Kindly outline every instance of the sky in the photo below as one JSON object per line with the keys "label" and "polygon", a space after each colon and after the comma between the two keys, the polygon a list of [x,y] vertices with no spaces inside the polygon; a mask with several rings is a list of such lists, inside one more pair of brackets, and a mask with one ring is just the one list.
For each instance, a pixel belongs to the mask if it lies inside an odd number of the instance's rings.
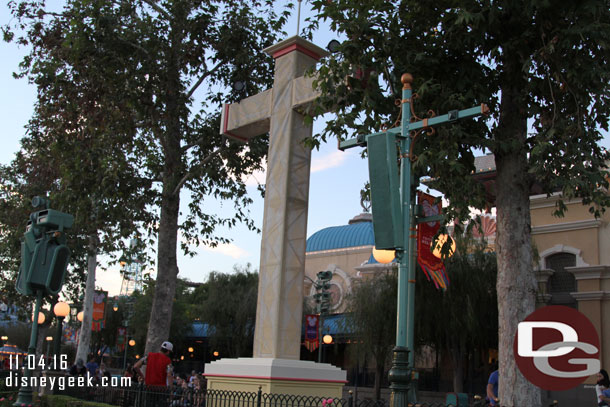
{"label": "sky", "polygon": [[[324,227],[347,224],[348,220],[362,212],[360,204],[360,190],[368,179],[367,162],[361,158],[357,148],[342,152],[337,149],[336,141],[331,141],[312,152],[307,237]],[[27,49],[1,41],[0,46],[0,164],[8,165],[20,147],[20,140],[24,135],[24,127],[32,114],[36,96],[35,86],[28,83],[26,79],[14,79],[12,73],[16,71],[19,63],[27,53]],[[179,276],[197,282],[204,282],[211,271],[232,272],[234,265],[244,266],[249,263],[258,271],[261,235],[239,226],[230,230],[219,230],[233,242],[215,248],[203,247],[194,248],[197,256],[189,257],[180,254],[178,258]],[[265,173],[256,173],[248,179],[249,191],[254,200],[251,208],[251,215],[258,228],[262,228],[263,212],[263,200],[256,188],[257,182],[265,183]],[[121,280],[118,265],[105,271],[98,269],[95,286],[108,291],[110,295],[119,295]],[[334,36],[322,23],[320,30],[314,34],[313,43],[323,48]],[[297,15],[296,9],[284,28],[289,37],[296,34]],[[6,3],[0,4],[0,24],[5,25],[11,18]],[[305,26],[304,19],[313,14],[304,0],[301,15],[301,27]],[[313,133],[320,132],[324,126],[325,116],[315,119]],[[211,202],[207,210],[220,211],[228,210],[217,202]],[[184,204],[188,198],[188,192],[180,196]],[[154,263],[147,268],[154,271]]]}

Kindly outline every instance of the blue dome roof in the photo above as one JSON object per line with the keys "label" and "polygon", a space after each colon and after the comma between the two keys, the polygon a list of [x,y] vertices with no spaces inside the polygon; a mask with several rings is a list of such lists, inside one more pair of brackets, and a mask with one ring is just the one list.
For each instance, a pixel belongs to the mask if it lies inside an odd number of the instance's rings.
{"label": "blue dome roof", "polygon": [[348,225],[329,227],[321,230],[315,233],[308,238],[306,244],[306,252],[312,252],[329,250],[362,246],[374,246],[374,235],[372,221],[353,223]]}

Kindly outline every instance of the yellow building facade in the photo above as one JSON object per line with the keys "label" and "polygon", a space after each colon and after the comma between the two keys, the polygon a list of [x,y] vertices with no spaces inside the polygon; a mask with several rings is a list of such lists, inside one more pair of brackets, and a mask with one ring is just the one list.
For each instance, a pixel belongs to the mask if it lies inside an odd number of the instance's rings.
{"label": "yellow building facade", "polygon": [[[538,305],[565,305],[574,307],[587,316],[598,332],[601,346],[600,355],[601,366],[607,369],[610,364],[610,226],[610,214],[606,213],[599,218],[594,217],[580,200],[573,200],[566,202],[568,210],[563,218],[553,216],[559,196],[534,195],[530,199],[532,226],[532,239],[538,254],[536,269],[540,289]],[[586,383],[594,383],[594,378],[590,378]]]}

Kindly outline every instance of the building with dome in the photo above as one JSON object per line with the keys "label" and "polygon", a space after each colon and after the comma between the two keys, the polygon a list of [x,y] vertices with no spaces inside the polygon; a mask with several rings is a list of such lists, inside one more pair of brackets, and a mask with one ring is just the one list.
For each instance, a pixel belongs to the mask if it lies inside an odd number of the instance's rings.
{"label": "building with dome", "polygon": [[306,248],[305,274],[304,291],[305,295],[311,297],[316,291],[313,283],[316,279],[316,274],[321,271],[330,271],[334,274],[331,283],[331,313],[343,313],[346,307],[345,298],[351,292],[354,282],[374,273],[387,271],[394,267],[392,264],[380,264],[373,258],[374,238],[372,217],[370,213],[365,212],[352,218],[347,225],[328,227],[314,233],[307,239]]}

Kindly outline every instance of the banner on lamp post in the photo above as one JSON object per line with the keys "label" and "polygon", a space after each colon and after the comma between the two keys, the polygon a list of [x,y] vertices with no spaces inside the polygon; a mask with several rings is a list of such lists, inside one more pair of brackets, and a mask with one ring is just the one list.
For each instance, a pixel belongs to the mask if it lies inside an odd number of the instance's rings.
{"label": "banner on lamp post", "polygon": [[305,337],[304,344],[307,349],[311,352],[315,351],[319,345],[319,315],[315,314],[310,314],[305,316]]}
{"label": "banner on lamp post", "polygon": [[126,338],[126,328],[124,327],[119,327],[117,330],[117,337],[116,344],[119,351],[123,351],[125,346]]}
{"label": "banner on lamp post", "polygon": [[95,291],[94,296],[92,318],[92,331],[99,331],[104,328],[105,322],[105,311],[108,295],[107,291]]}
{"label": "banner on lamp post", "polygon": [[[417,229],[417,260],[425,275],[428,281],[432,281],[437,289],[446,290],[449,284],[449,280],[445,270],[443,261],[432,253],[431,247],[434,237],[440,228],[440,221],[434,221],[432,222],[423,222],[418,224]],[[428,194],[418,191],[418,201],[423,209],[424,216],[427,217],[441,214],[442,206],[441,202],[435,203],[436,198]]]}

